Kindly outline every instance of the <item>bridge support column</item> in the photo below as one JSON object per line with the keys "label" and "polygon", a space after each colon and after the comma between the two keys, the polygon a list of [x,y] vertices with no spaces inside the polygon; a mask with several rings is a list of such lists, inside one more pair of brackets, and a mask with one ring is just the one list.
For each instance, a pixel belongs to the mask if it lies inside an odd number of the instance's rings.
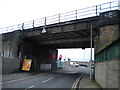
{"label": "bridge support column", "polygon": [[49,59],[52,65],[52,70],[58,69],[57,68],[57,60],[58,50],[55,48],[50,48],[49,50],[50,58]]}
{"label": "bridge support column", "polygon": [[21,67],[22,69],[22,64],[24,59],[31,59],[32,61],[31,71],[35,71],[46,70],[52,70],[57,68],[57,63],[56,65],[57,57],[57,50],[55,48],[51,48],[46,46],[40,46],[36,44],[35,44],[31,41],[27,42],[29,41],[24,41],[22,49],[22,54]]}

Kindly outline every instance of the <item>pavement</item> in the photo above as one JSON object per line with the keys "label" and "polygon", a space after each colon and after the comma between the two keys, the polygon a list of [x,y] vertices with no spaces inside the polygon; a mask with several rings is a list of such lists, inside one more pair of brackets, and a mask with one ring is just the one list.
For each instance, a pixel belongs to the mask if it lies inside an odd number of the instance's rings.
{"label": "pavement", "polygon": [[[39,73],[39,74],[42,73],[41,74],[45,72],[34,72],[30,73],[32,72],[17,72],[15,73],[7,74],[3,74],[2,77],[2,82],[7,82],[13,80],[24,78],[37,75]],[[89,77],[89,74],[84,74],[81,80],[80,81],[79,88],[98,88],[96,84],[91,81]],[[58,70],[57,72],[62,72],[62,70]]]}
{"label": "pavement", "polygon": [[89,74],[85,74],[80,81],[80,83],[79,87],[82,88],[98,88],[98,86],[90,79],[90,75]]}

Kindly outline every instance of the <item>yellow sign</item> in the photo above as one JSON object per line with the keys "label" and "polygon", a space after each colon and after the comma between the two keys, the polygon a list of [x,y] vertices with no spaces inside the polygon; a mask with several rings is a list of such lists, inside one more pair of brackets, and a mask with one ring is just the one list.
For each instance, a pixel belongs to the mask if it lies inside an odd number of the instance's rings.
{"label": "yellow sign", "polygon": [[23,66],[22,65],[22,70],[26,71],[30,71],[32,60],[28,59],[24,59]]}

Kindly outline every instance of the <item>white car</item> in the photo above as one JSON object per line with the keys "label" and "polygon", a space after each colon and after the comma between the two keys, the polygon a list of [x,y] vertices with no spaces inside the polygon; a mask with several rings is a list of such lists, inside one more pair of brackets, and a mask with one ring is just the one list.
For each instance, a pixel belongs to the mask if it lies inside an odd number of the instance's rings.
{"label": "white car", "polygon": [[77,67],[80,65],[76,63],[75,62],[74,66]]}

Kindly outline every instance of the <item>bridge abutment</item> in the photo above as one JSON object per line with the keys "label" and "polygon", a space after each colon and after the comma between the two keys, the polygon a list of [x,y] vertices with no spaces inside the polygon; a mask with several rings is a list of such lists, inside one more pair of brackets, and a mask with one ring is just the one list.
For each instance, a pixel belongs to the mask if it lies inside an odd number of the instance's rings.
{"label": "bridge abutment", "polygon": [[21,45],[20,46],[21,40],[21,31],[14,31],[14,32],[3,34],[2,35],[2,50],[1,54],[2,62],[2,73],[9,73],[13,72],[18,71],[20,63],[20,58],[19,57],[20,53],[20,49]]}
{"label": "bridge abutment", "polygon": [[95,78],[98,83],[104,88],[120,88],[119,86],[120,82],[120,73],[119,75],[120,69],[119,65],[120,59],[120,24],[118,23],[120,23],[119,19],[120,21],[119,15],[119,11],[111,11],[107,12],[101,13],[100,18],[100,31],[99,38],[94,41],[96,41],[95,44]]}

